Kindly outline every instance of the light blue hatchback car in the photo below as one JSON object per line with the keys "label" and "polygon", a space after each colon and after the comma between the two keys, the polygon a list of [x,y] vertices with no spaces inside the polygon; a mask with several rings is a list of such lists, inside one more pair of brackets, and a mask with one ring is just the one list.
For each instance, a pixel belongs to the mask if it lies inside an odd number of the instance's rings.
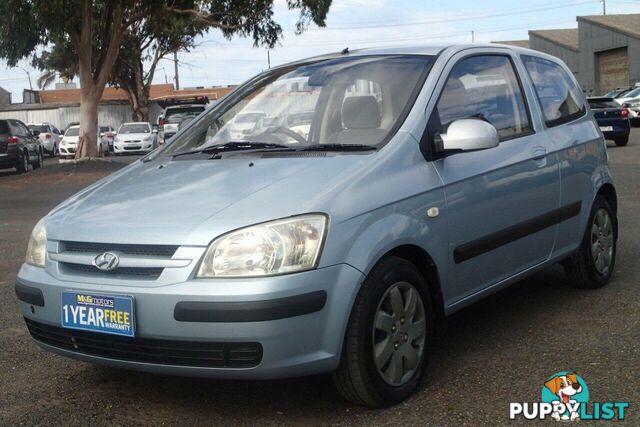
{"label": "light blue hatchback car", "polygon": [[553,263],[562,261],[574,285],[593,289],[607,284],[614,270],[617,231],[616,194],[608,168],[605,141],[573,76],[558,59],[529,50],[497,45],[460,46],[362,50],[318,57],[274,68],[252,79],[187,125],[167,145],[66,200],[36,225],[15,288],[29,332],[41,347],[72,358],[117,367],[172,374],[219,378],[262,379],[332,373],[338,390],[353,402],[373,406],[394,405],[414,392],[434,349],[434,336],[443,317]]}

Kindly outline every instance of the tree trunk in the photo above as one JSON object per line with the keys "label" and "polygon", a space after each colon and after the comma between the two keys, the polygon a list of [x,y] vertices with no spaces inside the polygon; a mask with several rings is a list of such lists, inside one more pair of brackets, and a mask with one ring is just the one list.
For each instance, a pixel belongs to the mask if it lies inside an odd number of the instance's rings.
{"label": "tree trunk", "polygon": [[103,153],[98,151],[98,123],[97,116],[99,100],[101,98],[95,96],[91,88],[87,90],[84,86],[81,89],[80,118],[80,135],[75,156],[76,159],[95,157]]}
{"label": "tree trunk", "polygon": [[132,110],[132,117],[133,121],[140,121],[145,122],[149,121],[149,107],[148,92],[144,88],[142,82],[135,81],[137,82],[128,82],[124,88],[126,89]]}

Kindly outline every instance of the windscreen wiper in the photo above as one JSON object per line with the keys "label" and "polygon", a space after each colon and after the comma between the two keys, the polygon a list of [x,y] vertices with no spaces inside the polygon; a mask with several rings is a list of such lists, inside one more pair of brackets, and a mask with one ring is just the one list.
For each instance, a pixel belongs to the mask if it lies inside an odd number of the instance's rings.
{"label": "windscreen wiper", "polygon": [[361,144],[318,144],[305,147],[300,147],[297,151],[370,151],[377,150],[376,146]]}
{"label": "windscreen wiper", "polygon": [[256,150],[269,150],[276,149],[290,151],[295,150],[284,145],[272,143],[256,142],[245,141],[243,142],[231,142],[214,145],[195,150],[180,152],[172,155],[173,158],[189,155],[204,154],[216,154],[222,152]]}

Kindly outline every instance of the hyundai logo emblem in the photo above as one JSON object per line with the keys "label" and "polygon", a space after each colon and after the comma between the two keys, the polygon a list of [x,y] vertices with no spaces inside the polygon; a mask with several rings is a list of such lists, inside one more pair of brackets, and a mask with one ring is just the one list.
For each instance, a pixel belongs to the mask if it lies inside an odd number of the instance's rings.
{"label": "hyundai logo emblem", "polygon": [[93,261],[93,265],[99,269],[103,271],[111,271],[118,267],[119,262],[119,258],[116,254],[109,252],[105,252],[95,257]]}

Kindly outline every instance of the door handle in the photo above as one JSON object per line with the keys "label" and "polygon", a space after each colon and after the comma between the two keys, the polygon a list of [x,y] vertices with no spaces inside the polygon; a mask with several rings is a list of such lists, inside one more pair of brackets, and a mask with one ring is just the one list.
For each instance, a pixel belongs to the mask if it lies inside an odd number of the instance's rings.
{"label": "door handle", "polygon": [[546,148],[542,147],[535,147],[532,152],[532,159],[535,160],[540,160],[546,157],[547,153],[547,152]]}

